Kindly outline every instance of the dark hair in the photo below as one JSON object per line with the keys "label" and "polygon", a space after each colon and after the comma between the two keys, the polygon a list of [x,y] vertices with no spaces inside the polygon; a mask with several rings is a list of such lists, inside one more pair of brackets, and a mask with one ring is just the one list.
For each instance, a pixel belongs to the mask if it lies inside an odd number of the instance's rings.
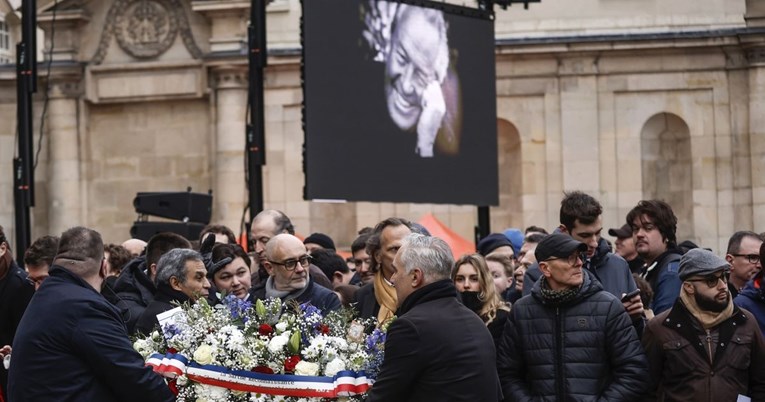
{"label": "dark hair", "polygon": [[43,262],[49,266],[52,265],[58,250],[58,244],[60,240],[58,237],[46,235],[35,240],[29,248],[25,251],[23,261],[25,265],[38,266]]}
{"label": "dark hair", "polygon": [[560,213],[560,223],[564,225],[568,231],[573,230],[577,220],[582,224],[589,225],[596,221],[603,211],[601,204],[591,196],[580,191],[575,191],[568,193],[564,193],[564,197],[561,202]]}
{"label": "dark hair", "polygon": [[641,218],[644,214],[652,220],[654,225],[658,228],[663,238],[667,240],[669,248],[676,248],[676,235],[677,219],[670,205],[663,201],[659,200],[641,200],[627,215],[626,222],[631,228],[633,233],[637,231],[633,224],[635,220]]}
{"label": "dark hair", "polygon": [[4,242],[9,244],[9,243],[5,235],[2,225],[0,225],[0,244],[2,244]]}
{"label": "dark hair", "polygon": [[[233,260],[241,257],[249,269],[251,265],[251,259],[243,249],[242,247],[237,244],[228,244],[218,243],[212,248],[211,255],[212,262],[215,263],[229,257]],[[211,277],[215,272],[210,272]]]}
{"label": "dark hair", "polygon": [[334,291],[340,294],[342,296],[340,297],[343,307],[350,307],[355,301],[355,295],[359,288],[359,286],[353,285],[343,284],[345,285],[339,285],[334,288]]}
{"label": "dark hair", "polygon": [[378,223],[375,227],[367,240],[366,247],[367,254],[371,257],[371,261],[370,268],[371,272],[377,272],[378,268],[378,264],[374,256],[381,249],[380,236],[384,228],[391,226],[399,226],[403,225],[412,230],[411,222],[403,218],[391,217]]}
{"label": "dark hair", "polygon": [[751,237],[756,239],[762,241],[762,238],[756,233],[752,231],[738,231],[733,234],[729,240],[726,253],[729,254],[739,253],[741,244],[743,238],[747,237]]}
{"label": "dark hair", "polygon": [[97,231],[83,227],[74,227],[62,232],[58,246],[58,253],[54,259],[63,258],[78,261],[83,261],[92,260],[100,263],[103,258],[104,251],[102,237]]}
{"label": "dark hair", "polygon": [[209,224],[204,227],[200,233],[199,242],[201,243],[205,237],[208,233],[219,234],[226,236],[230,244],[237,244],[236,238],[232,230],[226,226],[217,224]]}
{"label": "dark hair", "polygon": [[149,240],[146,247],[146,263],[147,267],[157,263],[162,255],[175,248],[186,249],[191,249],[191,243],[184,237],[174,233],[168,232],[163,232],[154,235]]}
{"label": "dark hair", "polygon": [[525,229],[524,234],[528,234],[530,232],[538,232],[544,234],[549,234],[546,229],[543,228],[538,226],[532,225],[530,226],[529,226]]}
{"label": "dark hair", "polygon": [[532,233],[528,235],[527,235],[524,240],[527,243],[538,243],[540,242],[550,234],[540,233]]}
{"label": "dark hair", "polygon": [[331,282],[335,272],[339,271],[344,274],[347,274],[350,270],[345,260],[333,250],[327,249],[318,249],[311,252],[312,263],[322,270],[322,271]]}
{"label": "dark hair", "polygon": [[108,244],[104,246],[104,251],[109,253],[108,261],[110,266],[113,273],[119,274],[124,266],[133,258],[130,252],[124,247],[120,245],[112,244]]}
{"label": "dark hair", "polygon": [[357,237],[353,242],[351,246],[351,250],[352,254],[354,254],[358,251],[366,248],[366,246],[367,240],[371,237],[371,233],[364,233]]}

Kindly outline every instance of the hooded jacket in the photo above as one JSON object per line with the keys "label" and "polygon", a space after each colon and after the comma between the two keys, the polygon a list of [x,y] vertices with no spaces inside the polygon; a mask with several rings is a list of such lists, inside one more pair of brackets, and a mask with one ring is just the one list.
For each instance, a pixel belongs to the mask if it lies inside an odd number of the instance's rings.
{"label": "hooded jacket", "polygon": [[636,400],[649,386],[644,377],[648,367],[645,355],[629,318],[619,300],[603,289],[587,270],[582,270],[585,274],[581,288],[575,298],[558,306],[552,305],[541,296],[541,283],[535,283],[530,296],[522,298],[513,306],[500,343],[497,366],[505,398],[514,401],[570,401],[627,401]]}
{"label": "hooded jacket", "polygon": [[129,334],[134,334],[136,323],[146,308],[153,300],[157,288],[146,273],[146,260],[144,256],[140,256],[130,261],[122,270],[119,277],[116,282],[114,288],[117,298],[116,306],[121,310],[126,311],[125,316],[125,321]]}

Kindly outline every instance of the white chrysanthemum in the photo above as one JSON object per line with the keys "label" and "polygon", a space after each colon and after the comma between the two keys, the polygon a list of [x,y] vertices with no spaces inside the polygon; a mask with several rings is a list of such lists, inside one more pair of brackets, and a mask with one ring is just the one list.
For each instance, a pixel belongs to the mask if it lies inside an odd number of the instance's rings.
{"label": "white chrysanthemum", "polygon": [[229,390],[225,388],[203,384],[195,384],[194,388],[197,395],[197,402],[227,402],[229,394]]}

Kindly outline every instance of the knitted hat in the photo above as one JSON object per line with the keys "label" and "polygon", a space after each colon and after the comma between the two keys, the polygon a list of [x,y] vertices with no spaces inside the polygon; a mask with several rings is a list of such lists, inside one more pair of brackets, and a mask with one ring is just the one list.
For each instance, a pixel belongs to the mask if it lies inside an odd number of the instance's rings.
{"label": "knitted hat", "polygon": [[320,246],[325,249],[336,250],[334,242],[330,237],[322,233],[314,233],[304,239],[304,244],[312,243]]}
{"label": "knitted hat", "polygon": [[690,250],[682,256],[679,265],[679,278],[684,281],[694,276],[706,276],[722,270],[729,270],[729,263],[724,259],[707,250],[700,248],[696,248]]}
{"label": "knitted hat", "polygon": [[490,253],[499,247],[508,246],[512,248],[512,244],[508,238],[504,234],[498,233],[492,233],[480,240],[477,245],[477,249],[478,253],[484,256],[488,255]]}
{"label": "knitted hat", "polygon": [[515,255],[519,255],[524,239],[524,235],[522,231],[516,228],[508,228],[503,233],[510,241],[514,250]]}

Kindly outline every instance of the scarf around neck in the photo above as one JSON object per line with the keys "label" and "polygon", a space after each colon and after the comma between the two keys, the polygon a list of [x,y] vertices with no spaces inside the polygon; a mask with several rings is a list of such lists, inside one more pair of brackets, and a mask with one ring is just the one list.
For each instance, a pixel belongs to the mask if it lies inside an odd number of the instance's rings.
{"label": "scarf around neck", "polygon": [[388,283],[384,277],[382,268],[375,274],[374,281],[374,291],[375,297],[380,307],[377,318],[378,318],[378,326],[380,326],[391,318],[394,314],[397,308],[397,296],[395,292],[395,288]]}
{"label": "scarf around neck", "polygon": [[278,298],[284,301],[295,299],[302,295],[308,288],[310,283],[310,275],[306,275],[306,285],[301,289],[289,291],[282,291],[278,290],[274,287],[274,283],[273,276],[269,276],[265,284],[266,298]]}
{"label": "scarf around neck", "polygon": [[563,289],[561,290],[554,290],[550,288],[546,277],[542,276],[541,281],[540,294],[547,304],[555,306],[558,306],[574,299],[580,291],[581,287]]}
{"label": "scarf around neck", "polygon": [[726,320],[732,316],[734,308],[734,304],[731,299],[730,291],[728,291],[728,304],[724,310],[718,313],[711,311],[703,310],[699,307],[694,298],[683,289],[681,287],[680,297],[681,301],[692,316],[698,320],[705,330],[713,328]]}

